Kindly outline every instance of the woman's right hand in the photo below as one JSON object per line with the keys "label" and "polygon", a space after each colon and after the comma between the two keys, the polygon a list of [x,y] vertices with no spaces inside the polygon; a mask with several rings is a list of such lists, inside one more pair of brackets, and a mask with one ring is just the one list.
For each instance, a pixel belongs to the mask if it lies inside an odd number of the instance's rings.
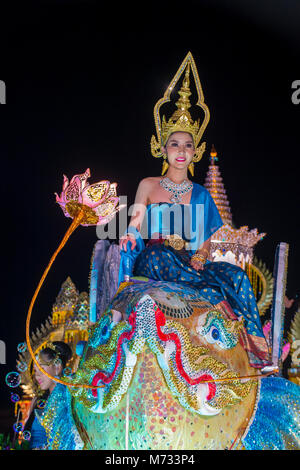
{"label": "woman's right hand", "polygon": [[131,243],[131,250],[135,250],[134,249],[136,245],[136,240],[133,234],[126,234],[120,238],[120,242],[119,243],[120,249],[125,251],[126,253],[127,251],[127,245],[130,240]]}

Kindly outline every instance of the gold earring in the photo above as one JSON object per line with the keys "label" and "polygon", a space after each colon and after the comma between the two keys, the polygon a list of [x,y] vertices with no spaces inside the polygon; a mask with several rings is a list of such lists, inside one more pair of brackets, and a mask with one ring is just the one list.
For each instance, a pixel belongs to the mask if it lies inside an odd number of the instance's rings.
{"label": "gold earring", "polygon": [[192,176],[194,176],[194,164],[195,163],[191,162],[188,167],[189,170]]}
{"label": "gold earring", "polygon": [[166,156],[162,157],[164,158],[163,162],[162,171],[161,175],[164,175],[167,170],[169,166],[168,162],[166,160]]}

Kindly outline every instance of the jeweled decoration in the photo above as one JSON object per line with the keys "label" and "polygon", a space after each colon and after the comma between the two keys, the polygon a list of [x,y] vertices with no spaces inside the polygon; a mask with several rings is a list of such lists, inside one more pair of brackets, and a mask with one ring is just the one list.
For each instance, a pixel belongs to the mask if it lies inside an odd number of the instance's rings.
{"label": "jeweled decoration", "polygon": [[181,203],[183,195],[189,192],[193,189],[193,183],[186,180],[179,184],[172,181],[167,177],[160,179],[160,186],[167,191],[171,193],[170,201],[174,203]]}

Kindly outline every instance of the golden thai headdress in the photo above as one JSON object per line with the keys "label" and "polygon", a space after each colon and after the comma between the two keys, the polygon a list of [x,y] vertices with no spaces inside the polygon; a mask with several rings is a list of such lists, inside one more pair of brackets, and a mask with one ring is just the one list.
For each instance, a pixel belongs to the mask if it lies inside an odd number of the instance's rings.
{"label": "golden thai headdress", "polygon": [[[166,156],[162,152],[161,147],[165,145],[168,139],[172,133],[180,131],[190,133],[193,137],[195,148],[195,155],[189,168],[193,176],[194,162],[200,161],[205,150],[205,141],[200,145],[200,141],[204,131],[209,121],[210,115],[209,110],[204,101],[204,97],[200,81],[195,63],[192,55],[189,51],[169,85],[164,95],[156,104],[154,108],[154,116],[157,138],[153,135],[151,139],[151,153],[156,158],[163,157],[165,160]],[[185,75],[181,87],[178,93],[180,97],[176,103],[177,109],[167,122],[166,116],[160,117],[160,109],[162,105],[171,100],[170,96],[181,76],[185,71]],[[192,106],[189,99],[191,94],[190,85],[190,73],[192,72],[198,96],[198,100],[195,106],[202,108],[204,112],[204,120],[200,126],[200,118],[194,121],[189,111]],[[169,164],[164,160],[162,174],[164,174]]]}

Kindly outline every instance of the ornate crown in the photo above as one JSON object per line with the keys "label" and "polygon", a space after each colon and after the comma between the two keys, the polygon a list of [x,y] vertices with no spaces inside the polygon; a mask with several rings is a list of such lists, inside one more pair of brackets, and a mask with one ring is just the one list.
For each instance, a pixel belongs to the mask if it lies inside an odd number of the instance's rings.
{"label": "ornate crown", "polygon": [[[200,140],[209,121],[210,115],[209,110],[205,103],[202,89],[196,66],[192,54],[189,52],[173,78],[164,95],[156,104],[154,108],[154,116],[157,138],[153,135],[151,139],[151,152],[154,157],[158,158],[163,156],[161,149],[167,142],[168,138],[172,133],[180,131],[190,133],[193,137],[196,153],[193,162],[196,162],[200,160],[205,149],[205,145],[204,141],[199,147]],[[167,122],[165,115],[160,119],[160,108],[165,103],[171,101],[170,95],[180,78],[185,71],[185,75],[181,87],[178,93],[180,97],[176,103],[177,109]],[[204,112],[204,120],[200,126],[200,119],[193,121],[189,109],[191,105],[189,98],[191,94],[190,87],[190,74],[191,70],[193,75],[198,96],[198,100],[196,106],[200,107]]]}

